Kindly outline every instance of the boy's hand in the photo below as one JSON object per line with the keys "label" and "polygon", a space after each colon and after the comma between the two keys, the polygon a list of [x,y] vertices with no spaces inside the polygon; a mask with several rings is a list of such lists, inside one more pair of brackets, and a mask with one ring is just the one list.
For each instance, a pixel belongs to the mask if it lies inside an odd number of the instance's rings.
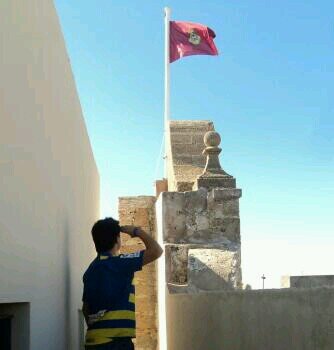
{"label": "boy's hand", "polygon": [[135,227],[130,225],[125,225],[127,226],[122,226],[120,227],[121,231],[122,232],[127,234],[131,236],[132,238],[133,236],[133,232],[134,234]]}

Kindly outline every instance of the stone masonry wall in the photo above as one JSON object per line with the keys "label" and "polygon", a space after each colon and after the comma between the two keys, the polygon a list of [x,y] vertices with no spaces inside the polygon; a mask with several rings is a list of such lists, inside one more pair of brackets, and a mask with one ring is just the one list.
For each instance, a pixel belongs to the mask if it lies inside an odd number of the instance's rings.
{"label": "stone masonry wall", "polygon": [[225,188],[209,190],[202,188],[197,191],[183,192],[163,192],[162,197],[163,236],[166,264],[166,281],[171,292],[179,292],[186,293],[207,290],[216,290],[241,288],[240,234],[239,201],[241,194],[241,189]]}
{"label": "stone masonry wall", "polygon": [[169,123],[170,127],[169,132],[169,153],[167,158],[168,160],[168,191],[190,191],[192,190],[198,176],[202,174],[206,163],[206,158],[202,153],[205,146],[203,139],[206,132],[214,129],[213,123],[210,121],[204,121],[174,120]]}
{"label": "stone masonry wall", "polygon": [[[135,277],[136,291],[136,309],[137,329],[136,350],[157,350],[157,309],[156,263],[151,263],[143,268],[142,272],[137,272]],[[121,225],[133,225],[142,227],[149,234],[156,238],[155,197],[151,196],[139,196],[137,197],[123,197],[119,198],[119,217]],[[138,238],[131,238],[123,235],[122,240],[123,246],[122,253],[129,253],[144,249],[144,245]]]}

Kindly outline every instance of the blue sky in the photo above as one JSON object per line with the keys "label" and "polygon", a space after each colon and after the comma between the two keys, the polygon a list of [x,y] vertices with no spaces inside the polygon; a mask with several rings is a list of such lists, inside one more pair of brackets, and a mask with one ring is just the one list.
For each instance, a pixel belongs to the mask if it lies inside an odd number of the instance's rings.
{"label": "blue sky", "polygon": [[334,273],[331,247],[334,243],[334,136],[334,1],[271,1],[248,0],[240,1],[143,1],[95,1],[55,0],[93,149],[101,178],[101,216],[117,215],[117,197],[125,195],[153,194],[153,180],[163,175],[162,162],[156,171],[163,130],[163,7],[167,5],[172,8],[172,19],[203,23],[214,29],[220,56],[192,56],[173,63],[171,69],[171,119],[210,119],[221,134],[223,152],[220,160],[225,170],[237,178],[238,187],[242,188],[241,211],[244,280],[258,288],[261,284],[260,274],[266,273],[268,286],[279,286],[279,276],[285,274]]}

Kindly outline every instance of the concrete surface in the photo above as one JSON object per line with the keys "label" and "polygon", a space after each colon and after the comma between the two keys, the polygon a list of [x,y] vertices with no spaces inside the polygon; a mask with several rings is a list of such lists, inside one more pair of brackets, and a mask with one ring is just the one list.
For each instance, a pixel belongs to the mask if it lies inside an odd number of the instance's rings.
{"label": "concrete surface", "polygon": [[326,286],[330,286],[334,287],[334,275],[312,275],[308,276],[283,276],[281,280],[281,284],[282,288],[308,288]]}
{"label": "concrete surface", "polygon": [[190,349],[197,350],[334,350],[334,289],[328,288],[318,288],[316,289],[294,289],[255,291],[211,292],[191,294],[170,294],[166,295],[167,327],[167,350],[174,350]]}

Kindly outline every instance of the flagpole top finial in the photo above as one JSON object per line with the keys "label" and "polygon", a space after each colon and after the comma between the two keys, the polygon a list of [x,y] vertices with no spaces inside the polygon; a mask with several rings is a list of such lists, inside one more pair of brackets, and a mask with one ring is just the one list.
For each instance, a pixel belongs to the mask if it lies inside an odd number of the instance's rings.
{"label": "flagpole top finial", "polygon": [[164,10],[166,16],[170,16],[171,12],[171,9],[169,7],[165,7]]}

